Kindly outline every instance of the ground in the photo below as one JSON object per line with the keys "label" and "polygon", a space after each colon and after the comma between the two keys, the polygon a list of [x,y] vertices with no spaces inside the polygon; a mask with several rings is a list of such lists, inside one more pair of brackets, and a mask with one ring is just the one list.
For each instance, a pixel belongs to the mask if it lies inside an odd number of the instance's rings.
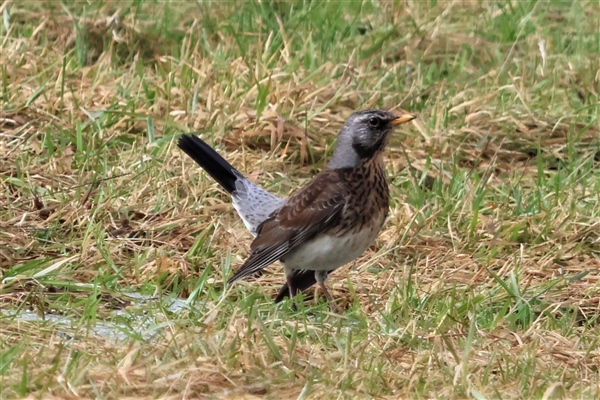
{"label": "ground", "polygon": [[[0,4],[0,188],[0,366],[2,398],[477,398],[598,398],[600,394],[600,72],[600,4],[596,1],[315,1],[165,2],[134,0],[119,2],[9,1]],[[286,197],[327,164],[340,127],[352,111],[370,108],[414,112],[418,119],[396,131],[385,156],[392,194],[389,218],[374,246],[354,263],[332,274],[327,284],[343,312],[334,314],[316,291],[307,292],[296,312],[289,301],[274,305],[272,299],[283,279],[281,265],[273,265],[260,277],[227,287],[223,284],[248,255],[251,237],[233,210],[227,195],[175,146],[177,135],[193,131],[218,149],[234,166],[273,192]]]}

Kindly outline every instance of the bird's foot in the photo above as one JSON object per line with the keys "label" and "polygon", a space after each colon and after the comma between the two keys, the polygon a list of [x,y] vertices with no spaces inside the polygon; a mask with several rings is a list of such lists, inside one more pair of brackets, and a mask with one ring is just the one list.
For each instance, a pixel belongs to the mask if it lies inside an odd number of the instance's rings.
{"label": "bird's foot", "polygon": [[325,297],[326,298],[330,308],[334,313],[341,314],[341,310],[335,302],[335,301],[329,292],[324,283],[319,283],[319,286]]}

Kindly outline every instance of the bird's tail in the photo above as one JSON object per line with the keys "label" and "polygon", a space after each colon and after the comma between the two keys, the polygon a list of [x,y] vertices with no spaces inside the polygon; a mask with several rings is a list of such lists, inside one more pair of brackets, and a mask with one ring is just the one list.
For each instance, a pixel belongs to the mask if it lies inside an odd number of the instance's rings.
{"label": "bird's tail", "polygon": [[[315,271],[309,270],[294,270],[292,278],[292,284],[297,291],[301,292],[309,288],[316,283]],[[288,284],[283,284],[280,290],[274,301],[276,303],[283,301],[286,297],[290,297],[290,293]]]}
{"label": "bird's tail", "polygon": [[191,134],[182,134],[179,139],[177,145],[182,150],[194,160],[198,164],[230,194],[236,189],[235,183],[239,176],[243,176],[237,170],[205,142],[196,136]]}

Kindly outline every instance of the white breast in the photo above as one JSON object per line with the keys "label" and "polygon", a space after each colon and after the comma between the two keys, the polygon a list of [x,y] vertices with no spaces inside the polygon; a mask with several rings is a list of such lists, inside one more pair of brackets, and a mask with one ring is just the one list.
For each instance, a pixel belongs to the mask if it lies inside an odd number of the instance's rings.
{"label": "white breast", "polygon": [[303,269],[319,271],[330,271],[352,261],[361,255],[373,242],[377,236],[382,224],[369,224],[372,228],[365,228],[356,233],[348,234],[340,236],[333,234],[322,234],[302,245],[284,257],[282,260],[286,268],[295,269]]}

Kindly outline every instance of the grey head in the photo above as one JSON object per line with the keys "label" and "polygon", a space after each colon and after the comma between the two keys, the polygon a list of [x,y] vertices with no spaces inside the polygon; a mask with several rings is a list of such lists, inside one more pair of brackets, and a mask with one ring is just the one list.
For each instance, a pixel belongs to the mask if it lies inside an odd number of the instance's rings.
{"label": "grey head", "polygon": [[332,169],[345,168],[353,168],[359,165],[363,161],[372,157],[378,152],[384,150],[388,141],[389,135],[395,126],[408,122],[416,118],[414,114],[405,114],[397,115],[388,111],[380,110],[368,110],[353,113],[344,124],[338,137],[335,149],[331,160],[328,167]]}

